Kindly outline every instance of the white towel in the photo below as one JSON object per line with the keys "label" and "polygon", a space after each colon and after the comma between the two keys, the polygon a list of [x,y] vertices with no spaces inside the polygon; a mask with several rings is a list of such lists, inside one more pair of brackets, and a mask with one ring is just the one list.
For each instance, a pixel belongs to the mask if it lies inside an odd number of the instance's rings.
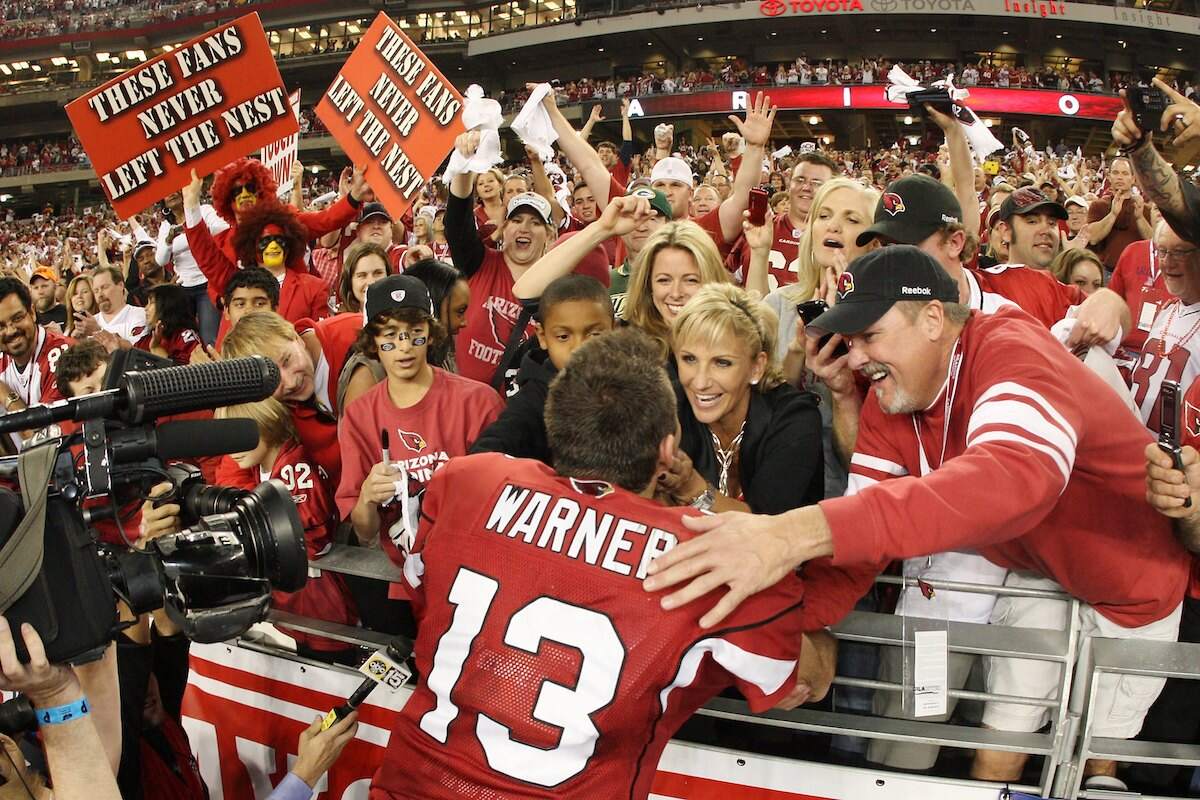
{"label": "white towel", "polygon": [[[954,87],[952,75],[932,83],[929,88],[946,88],[953,102],[954,115],[963,126],[968,143],[977,161],[982,163],[990,153],[1003,149],[1004,145],[992,134],[990,130],[970,108],[961,103],[970,95],[967,90]],[[925,89],[898,66],[893,66],[888,75],[890,85],[885,89],[889,102],[907,104],[907,94]]]}
{"label": "white towel", "polygon": [[554,156],[553,144],[558,137],[547,111],[542,105],[542,100],[553,91],[549,83],[540,83],[533,91],[530,97],[511,124],[511,128],[516,132],[523,143],[532,148],[542,160],[548,160]]}
{"label": "white towel", "polygon": [[464,100],[462,119],[465,126],[480,133],[480,140],[474,155],[469,159],[462,156],[456,149],[452,151],[450,160],[443,176],[443,182],[448,184],[453,177],[467,173],[482,173],[503,161],[498,130],[503,123],[503,115],[498,102],[484,97],[482,88],[475,83],[468,87]]}

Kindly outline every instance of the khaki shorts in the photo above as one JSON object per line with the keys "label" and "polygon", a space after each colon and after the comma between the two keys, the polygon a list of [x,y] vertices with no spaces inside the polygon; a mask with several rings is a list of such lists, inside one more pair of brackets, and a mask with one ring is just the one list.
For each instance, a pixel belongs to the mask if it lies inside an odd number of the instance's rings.
{"label": "khaki shorts", "polygon": [[[1100,676],[1091,728],[1095,736],[1127,739],[1137,735],[1147,712],[1163,688],[1166,679],[1106,673]],[[984,658],[987,691],[991,693],[1049,699],[1057,699],[1061,676],[1061,665],[1054,662],[993,656]],[[1066,630],[1071,606],[1069,602],[1042,598],[1000,597],[992,613],[991,624],[1015,627]],[[1122,627],[1096,612],[1092,607],[1081,604],[1078,609],[1081,647],[1090,647],[1090,637],[1135,638],[1173,642],[1177,640],[1182,605],[1162,619],[1138,628]],[[990,701],[985,704],[983,723],[994,729],[1016,732],[1035,732],[1048,723],[1050,710],[1035,706]],[[1011,572],[1004,585],[1063,591],[1057,582],[1025,573]]]}

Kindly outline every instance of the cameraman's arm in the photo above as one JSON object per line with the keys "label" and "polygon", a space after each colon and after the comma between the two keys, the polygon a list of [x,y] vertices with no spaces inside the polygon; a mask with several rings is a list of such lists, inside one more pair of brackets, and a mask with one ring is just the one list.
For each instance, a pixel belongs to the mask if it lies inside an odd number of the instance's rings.
{"label": "cameraman's arm", "polygon": [[76,667],[75,671],[84,694],[88,699],[92,709],[93,723],[100,737],[111,769],[114,775],[118,772],[123,746],[120,697],[117,667],[117,647],[110,644],[101,659]]}
{"label": "cameraman's arm", "polygon": [[[87,712],[62,722],[45,722],[38,726],[47,758],[56,800],[120,800],[120,794],[91,714]],[[7,620],[0,616],[0,690],[21,692],[27,695],[38,712],[86,700],[76,676],[69,666],[49,664],[40,638],[32,626],[24,625],[21,631],[30,659],[28,664],[22,664],[17,658],[11,630]]]}

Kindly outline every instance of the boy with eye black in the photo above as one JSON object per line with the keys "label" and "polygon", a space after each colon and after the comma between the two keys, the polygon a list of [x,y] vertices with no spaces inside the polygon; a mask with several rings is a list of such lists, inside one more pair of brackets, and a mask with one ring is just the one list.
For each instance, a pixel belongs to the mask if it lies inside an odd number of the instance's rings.
{"label": "boy with eye black", "polygon": [[471,452],[501,452],[514,457],[536,459],[550,465],[552,460],[544,422],[544,407],[550,383],[565,366],[573,352],[589,339],[612,330],[614,326],[613,308],[606,288],[594,278],[578,274],[568,274],[551,282],[539,300],[538,322],[536,326],[538,347],[527,352],[523,357],[506,407],[497,420],[484,430],[471,448]]}

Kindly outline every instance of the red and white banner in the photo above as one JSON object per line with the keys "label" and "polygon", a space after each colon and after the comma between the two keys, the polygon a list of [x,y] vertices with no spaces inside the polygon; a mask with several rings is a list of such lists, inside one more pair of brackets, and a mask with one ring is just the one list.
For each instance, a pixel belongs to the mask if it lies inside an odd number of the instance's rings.
{"label": "red and white banner", "polygon": [[[277,195],[285,199],[291,190],[291,169],[297,158],[299,134],[298,129],[297,132],[265,145],[260,152],[260,160],[271,173],[275,180],[278,188]],[[288,101],[294,117],[299,127],[301,103],[301,90],[297,89],[289,95]]]}
{"label": "red and white banner", "polygon": [[[361,676],[343,670],[311,666],[224,644],[192,645],[191,675],[183,706],[184,723],[212,800],[264,800],[294,762],[298,735],[311,722],[345,700],[361,682]],[[997,789],[947,781],[838,767],[673,741],[664,752],[650,797],[654,800],[860,800],[864,798],[920,797],[924,800],[994,800]],[[370,781],[387,745],[395,715],[407,700],[410,691],[377,689],[361,707],[358,735],[316,788],[319,800],[366,800]]]}
{"label": "red and white banner", "polygon": [[[1112,121],[1122,108],[1122,100],[1116,96],[1027,89],[1006,89],[991,87],[969,87],[970,94],[964,104],[980,115],[1003,114],[1081,118]],[[908,105],[889,102],[885,95],[886,86],[882,84],[865,85],[765,86],[761,88],[781,110],[893,110],[901,114],[908,113]],[[630,117],[654,117],[737,112],[747,109],[758,89],[651,95],[634,98],[630,104]]]}

